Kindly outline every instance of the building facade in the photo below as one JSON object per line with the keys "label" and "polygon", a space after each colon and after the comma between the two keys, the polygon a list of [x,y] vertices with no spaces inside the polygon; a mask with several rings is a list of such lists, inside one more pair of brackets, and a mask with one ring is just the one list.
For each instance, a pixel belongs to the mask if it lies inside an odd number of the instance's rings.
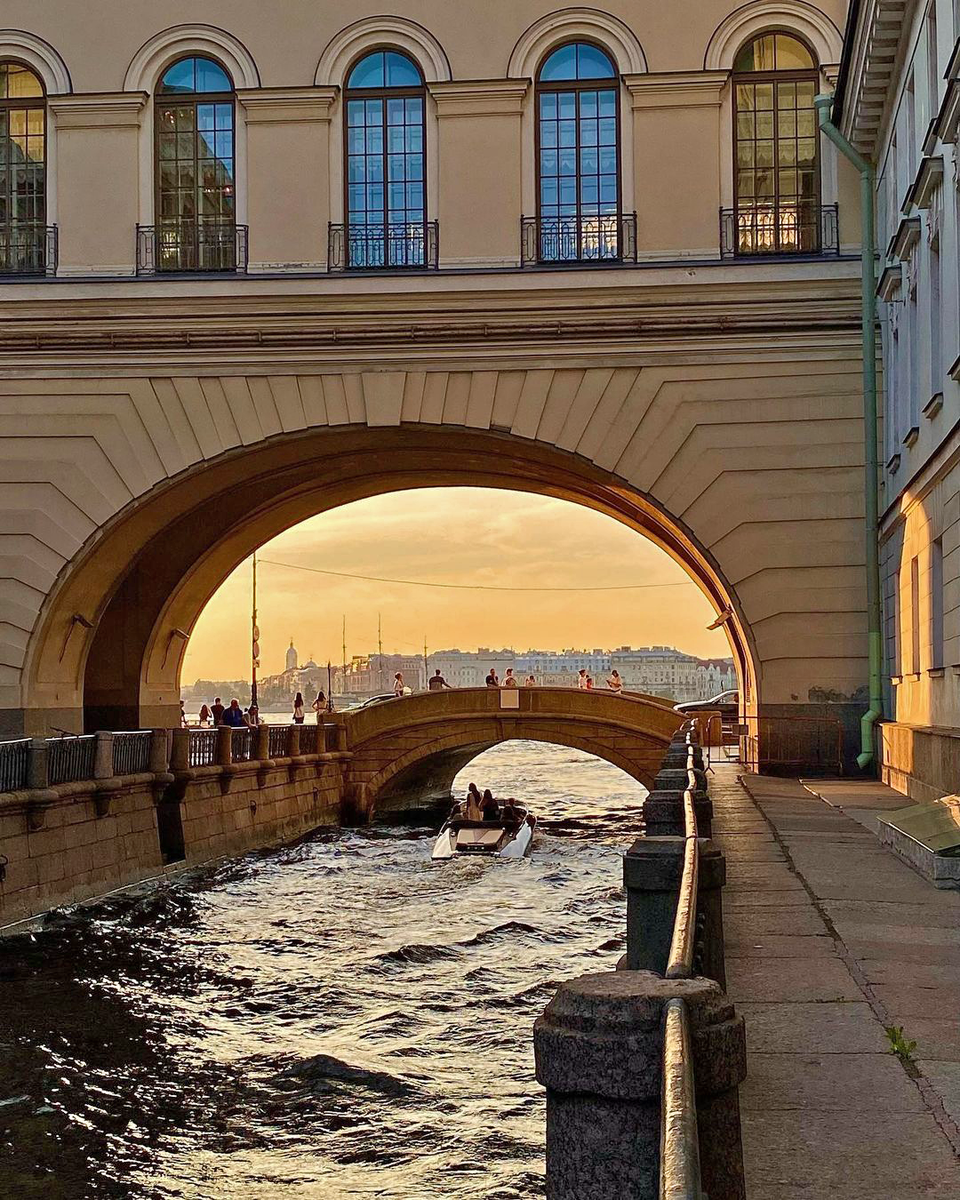
{"label": "building facade", "polygon": [[0,592],[0,715],[8,732],[153,726],[175,719],[185,639],[215,588],[255,547],[297,521],[368,494],[432,483],[506,486],[564,496],[620,519],[682,562],[721,616],[741,680],[744,712],[788,721],[824,713],[856,729],[865,675],[857,178],[816,135],[812,98],[836,82],[845,0],[706,0],[691,6],[608,0],[602,8],[520,0],[451,5],[447,0],[406,0],[388,17],[371,4],[287,0],[279,11],[221,0],[158,9],[142,0],[101,4],[98,21],[70,0],[7,0],[0,40],[0,128],[7,152],[0,175],[0,380],[5,417],[0,493],[7,568]]}
{"label": "building facade", "polygon": [[920,800],[957,791],[960,774],[960,332],[960,6],[956,0],[911,0],[898,4],[860,4],[850,24],[842,96],[844,130],[876,168],[877,244],[881,262],[878,284],[883,352],[883,407],[880,547],[884,627],[887,720],[881,725],[883,779]]}

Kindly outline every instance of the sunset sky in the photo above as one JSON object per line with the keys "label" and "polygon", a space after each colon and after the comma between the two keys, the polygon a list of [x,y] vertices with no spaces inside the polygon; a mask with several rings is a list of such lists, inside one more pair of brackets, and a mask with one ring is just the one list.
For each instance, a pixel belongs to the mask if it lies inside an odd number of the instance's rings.
{"label": "sunset sky", "polygon": [[[341,617],[346,614],[348,655],[376,652],[378,612],[382,614],[384,652],[421,653],[425,636],[429,649],[500,647],[551,649],[666,644],[703,656],[727,656],[730,648],[722,631],[707,632],[714,611],[686,573],[655,545],[613,519],[568,502],[527,494],[471,488],[444,488],[404,492],[361,501],[305,521],[263,546],[260,559],[348,573],[470,585],[567,588],[633,584],[664,585],[634,591],[538,593],[451,590],[343,579],[263,562],[258,569],[262,673],[281,671],[291,636],[303,660],[341,661]],[[199,619],[188,647],[182,679],[231,679],[249,677],[250,561],[227,579]]]}

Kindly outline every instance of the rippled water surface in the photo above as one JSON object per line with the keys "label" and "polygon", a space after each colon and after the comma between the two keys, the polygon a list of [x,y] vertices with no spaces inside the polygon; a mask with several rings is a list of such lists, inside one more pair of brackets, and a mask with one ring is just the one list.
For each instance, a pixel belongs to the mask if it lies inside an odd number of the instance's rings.
{"label": "rippled water surface", "polygon": [[430,862],[433,822],[320,833],[294,847],[246,856],[136,901],[126,896],[53,923],[37,935],[0,942],[0,1196],[151,1198],[372,1197],[506,1200],[542,1196],[543,1099],[533,1077],[532,1026],[559,980],[589,970],[612,969],[623,949],[624,913],[620,856],[635,831],[644,790],[618,770],[573,750],[512,742],[484,754],[460,777],[528,801],[542,819],[530,860]]}

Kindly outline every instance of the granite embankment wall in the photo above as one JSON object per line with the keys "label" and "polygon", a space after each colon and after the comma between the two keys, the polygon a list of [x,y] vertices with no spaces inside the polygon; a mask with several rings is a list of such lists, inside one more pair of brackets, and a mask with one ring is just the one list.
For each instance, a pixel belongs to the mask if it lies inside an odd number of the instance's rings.
{"label": "granite embankment wall", "polygon": [[167,753],[171,738],[166,730],[150,735],[128,735],[154,739],[154,768],[120,776],[102,769],[100,778],[24,788],[0,794],[0,927],[57,907],[102,895],[115,889],[254,848],[293,840],[323,825],[338,823],[342,814],[344,753],[335,751],[283,757],[204,763],[177,762],[178,745]]}

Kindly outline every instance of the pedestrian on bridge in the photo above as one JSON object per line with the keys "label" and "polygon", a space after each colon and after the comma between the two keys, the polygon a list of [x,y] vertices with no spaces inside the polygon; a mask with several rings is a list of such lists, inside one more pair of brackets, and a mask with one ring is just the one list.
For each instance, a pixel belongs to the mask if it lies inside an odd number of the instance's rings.
{"label": "pedestrian on bridge", "polygon": [[223,723],[224,706],[219,696],[217,696],[211,708],[212,722],[215,727]]}
{"label": "pedestrian on bridge", "polygon": [[198,717],[198,725],[202,728],[207,726],[210,718],[210,711],[207,705],[204,703],[201,707]]}
{"label": "pedestrian on bridge", "polygon": [[325,694],[323,690],[319,690],[315,701],[313,702],[312,709],[316,714],[317,724],[322,724],[323,714],[327,709],[328,706]]}
{"label": "pedestrian on bridge", "polygon": [[622,694],[624,687],[622,678],[615,668],[607,679],[607,685],[610,690],[616,694]]}
{"label": "pedestrian on bridge", "polygon": [[394,698],[401,698],[405,693],[405,688],[402,673],[398,672],[395,674],[394,687]]}
{"label": "pedestrian on bridge", "polygon": [[441,670],[437,668],[434,676],[430,678],[428,685],[429,691],[438,691],[451,687],[442,675]]}
{"label": "pedestrian on bridge", "polygon": [[499,680],[495,670],[495,668],[491,668],[486,678],[485,683],[488,688],[496,688],[500,686]]}
{"label": "pedestrian on bridge", "polygon": [[504,688],[518,688],[519,685],[512,668],[507,668],[504,678],[501,685]]}
{"label": "pedestrian on bridge", "polygon": [[221,714],[221,724],[235,728],[243,728],[246,724],[243,713],[238,698],[232,699],[228,708],[224,709]]}
{"label": "pedestrian on bridge", "polygon": [[585,690],[588,686],[588,678],[586,668],[581,668],[579,671],[577,681],[577,686],[579,690]]}
{"label": "pedestrian on bridge", "polygon": [[523,686],[528,688],[537,686],[537,682],[534,675],[530,674],[527,677]]}
{"label": "pedestrian on bridge", "polygon": [[297,692],[294,702],[293,713],[293,721],[295,724],[302,725],[305,719],[304,704],[303,696],[301,692]]}

